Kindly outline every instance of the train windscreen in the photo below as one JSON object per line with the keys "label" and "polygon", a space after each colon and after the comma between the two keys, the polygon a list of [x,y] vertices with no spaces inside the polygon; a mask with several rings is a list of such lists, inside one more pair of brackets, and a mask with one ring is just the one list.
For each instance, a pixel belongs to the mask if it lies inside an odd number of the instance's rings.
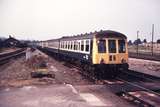
{"label": "train windscreen", "polygon": [[98,43],[98,53],[106,53],[106,40],[99,40]]}
{"label": "train windscreen", "polygon": [[125,40],[118,40],[118,44],[119,50],[118,48],[119,52],[120,53],[125,53],[126,51]]}
{"label": "train windscreen", "polygon": [[108,40],[108,43],[109,53],[116,53],[116,40]]}

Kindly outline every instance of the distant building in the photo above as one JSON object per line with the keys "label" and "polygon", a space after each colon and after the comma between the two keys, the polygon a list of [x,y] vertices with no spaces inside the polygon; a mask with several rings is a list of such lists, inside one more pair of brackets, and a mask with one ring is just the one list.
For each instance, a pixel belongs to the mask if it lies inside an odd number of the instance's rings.
{"label": "distant building", "polygon": [[[152,47],[152,42],[147,42],[149,43],[145,43],[141,44],[142,46],[151,47]],[[159,49],[160,49],[160,43],[158,43],[154,42],[153,45],[154,48]]]}
{"label": "distant building", "polygon": [[9,37],[9,38],[3,41],[3,46],[6,47],[16,47],[21,45],[21,42],[18,40],[10,36]]}

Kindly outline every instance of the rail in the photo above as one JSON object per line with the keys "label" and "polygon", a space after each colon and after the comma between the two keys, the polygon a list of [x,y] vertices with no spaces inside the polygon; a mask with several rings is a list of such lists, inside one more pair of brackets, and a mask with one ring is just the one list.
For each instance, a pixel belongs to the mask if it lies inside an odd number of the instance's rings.
{"label": "rail", "polygon": [[16,51],[4,54],[0,55],[0,65],[1,65],[7,62],[11,59],[15,57],[20,55],[25,54],[25,50],[27,49],[24,48],[22,49],[20,49]]}
{"label": "rail", "polygon": [[148,53],[138,53],[138,54],[135,52],[129,52],[129,56],[130,58],[134,58],[143,59],[156,61],[160,61],[160,54],[154,54],[152,55]]}
{"label": "rail", "polygon": [[[157,98],[160,99],[160,94],[157,92],[153,90],[143,86],[135,82],[132,82],[128,80],[124,79],[120,77],[115,78],[119,80],[119,81],[123,81],[122,82],[134,87],[135,87],[142,90],[143,91],[150,93],[159,97]],[[127,91],[125,92],[125,91],[120,93],[124,94],[122,95],[125,96],[123,95],[131,97],[136,101],[140,101],[138,102],[142,105],[148,105],[150,107],[155,107],[156,104],[157,106],[157,102],[153,103],[151,103],[142,99],[139,97],[137,97],[131,94]],[[160,79],[156,77],[154,78],[153,76],[149,77],[151,75],[146,75],[145,73],[142,77],[141,73],[140,75],[136,75],[139,73],[133,74],[135,73],[131,73],[125,72],[126,74],[137,78],[143,78],[141,79],[146,80],[151,82],[155,82],[156,83],[155,81],[160,81]],[[137,91],[134,92],[139,93],[138,89]]]}

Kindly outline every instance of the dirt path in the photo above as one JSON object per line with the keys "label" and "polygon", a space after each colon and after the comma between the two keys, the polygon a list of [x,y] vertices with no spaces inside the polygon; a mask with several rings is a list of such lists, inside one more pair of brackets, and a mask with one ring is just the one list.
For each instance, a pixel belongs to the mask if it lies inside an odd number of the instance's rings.
{"label": "dirt path", "polygon": [[[65,62],[60,62],[56,60],[53,58],[49,57],[45,54],[37,50],[32,53],[32,58],[28,61],[26,61],[25,56],[22,57],[14,60],[2,66],[0,66],[0,86],[1,88],[6,87],[20,87],[28,85],[39,85],[58,84],[66,84],[68,83],[74,85],[78,85],[91,84],[93,83],[89,81],[82,76],[77,69],[73,68],[70,68],[64,65]],[[42,59],[46,61],[48,66],[48,69],[55,74],[55,78],[50,78],[46,77],[40,78],[32,78],[31,76],[31,72],[34,70],[32,66],[36,65],[36,64],[42,60]],[[39,56],[38,55],[42,58],[37,60],[35,57]]]}

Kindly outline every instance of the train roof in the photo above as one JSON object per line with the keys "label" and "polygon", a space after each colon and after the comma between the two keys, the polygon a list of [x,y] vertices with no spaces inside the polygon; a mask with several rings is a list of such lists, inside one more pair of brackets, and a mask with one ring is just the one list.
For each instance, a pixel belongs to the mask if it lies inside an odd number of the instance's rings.
{"label": "train roof", "polygon": [[66,40],[73,39],[71,40],[85,39],[90,39],[94,37],[94,36],[98,38],[104,37],[107,38],[121,38],[126,39],[127,37],[123,34],[122,33],[110,30],[108,30],[102,31],[102,30],[98,32],[95,32],[91,33],[93,32],[84,34],[73,36],[65,36],[60,39],[62,40]]}
{"label": "train roof", "polygon": [[98,37],[100,37],[113,38],[115,37],[122,38],[126,39],[127,37],[123,34],[122,33],[110,30],[106,30],[106,31],[97,32],[95,36]]}
{"label": "train roof", "polygon": [[64,36],[60,38],[56,39],[46,40],[47,42],[51,41],[49,42],[53,41],[64,40],[73,40],[88,39],[92,39],[94,36],[98,38],[104,38],[102,37],[109,38],[121,38],[126,39],[127,37],[123,34],[122,33],[110,30],[102,30],[98,32],[94,32],[77,35],[71,36]]}

